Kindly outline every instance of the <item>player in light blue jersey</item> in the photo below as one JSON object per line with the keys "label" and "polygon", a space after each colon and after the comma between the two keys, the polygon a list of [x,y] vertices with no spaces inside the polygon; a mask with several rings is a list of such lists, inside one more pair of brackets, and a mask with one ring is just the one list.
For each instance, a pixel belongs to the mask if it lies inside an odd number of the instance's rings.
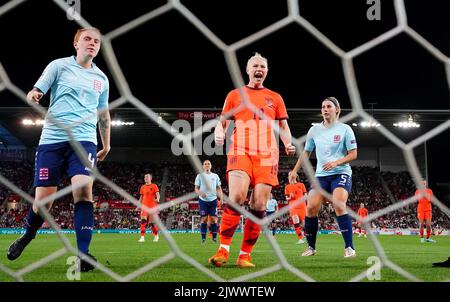
{"label": "player in light blue jersey", "polygon": [[[110,115],[108,109],[109,82],[107,76],[92,62],[99,52],[101,41],[101,34],[97,28],[79,29],[75,36],[73,44],[77,55],[52,61],[46,68],[34,87],[27,95],[28,102],[39,103],[44,94],[51,90],[49,106],[36,154],[34,186],[35,186],[35,201],[27,216],[26,223],[26,232],[9,247],[7,257],[11,260],[18,258],[24,249],[35,237],[44,220],[38,212],[39,209],[37,203],[55,193],[63,175],[67,174],[74,188],[72,193],[74,200],[74,224],[77,240],[77,244],[81,259],[79,267],[81,271],[88,271],[94,269],[93,265],[83,259],[85,255],[95,261],[89,250],[94,225],[93,202],[92,190],[93,180],[90,175],[91,169],[95,167],[97,160],[103,161],[110,150]],[[72,148],[70,144],[71,139],[62,127],[69,127],[73,139],[85,149],[89,166],[85,165]],[[102,149],[97,152],[97,122],[102,142]],[[51,208],[53,199],[45,207]]]}
{"label": "player in light blue jersey", "polygon": [[[273,198],[273,194],[271,192],[270,194],[270,199],[267,201],[266,206],[266,216],[269,216],[277,212],[278,210],[278,202]],[[271,226],[272,230],[272,235],[275,236],[276,232],[276,224],[275,220],[272,220]]]}
{"label": "player in light blue jersey", "polygon": [[[349,163],[357,158],[357,148],[356,139],[351,127],[338,121],[339,115],[341,110],[338,100],[333,97],[328,97],[322,103],[321,111],[323,118],[323,122],[310,128],[308,133],[303,156],[308,159],[311,153],[315,148],[317,161],[316,176],[322,189],[333,195],[332,199],[339,227],[345,242],[344,258],[352,257],[356,256],[352,238],[352,218],[347,214],[346,205],[348,197],[351,192],[352,177],[352,171]],[[308,247],[302,256],[313,256],[316,252],[316,237],[318,229],[318,215],[324,196],[316,190],[312,190],[309,195],[306,214],[304,231],[308,242]],[[302,163],[300,156],[294,168],[289,174],[289,179],[295,179]]]}
{"label": "player in light blue jersey", "polygon": [[223,193],[221,187],[221,182],[219,176],[211,171],[212,166],[210,160],[205,160],[203,163],[203,172],[197,175],[195,181],[195,191],[199,196],[198,202],[199,202],[201,226],[201,233],[202,243],[206,243],[206,238],[208,223],[208,216],[211,220],[210,227],[214,242],[217,242],[217,206],[218,198],[223,202]]}

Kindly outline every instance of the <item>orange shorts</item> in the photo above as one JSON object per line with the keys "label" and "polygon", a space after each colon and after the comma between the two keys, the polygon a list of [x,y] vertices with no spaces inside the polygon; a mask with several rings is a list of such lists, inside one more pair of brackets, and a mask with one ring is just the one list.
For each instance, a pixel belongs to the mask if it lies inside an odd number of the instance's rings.
{"label": "orange shorts", "polygon": [[421,220],[431,220],[432,218],[432,211],[418,211],[417,214],[418,219]]}
{"label": "orange shorts", "polygon": [[266,184],[273,186],[277,186],[279,184],[277,174],[278,176],[278,164],[279,156],[278,152],[272,152],[273,155],[269,154],[267,156],[259,154],[255,155],[244,154],[242,155],[228,155],[227,166],[227,178],[228,176],[228,172],[234,170],[240,170],[245,171],[249,175],[251,182],[252,186],[253,186],[259,183]]}
{"label": "orange shorts", "polygon": [[[147,211],[143,209],[142,208],[140,215],[142,216],[140,217],[145,217],[147,220],[147,222],[152,222],[153,218],[151,214]],[[155,214],[158,215],[158,211],[157,210]],[[153,207],[148,207],[151,208],[155,208]]]}
{"label": "orange shorts", "polygon": [[293,208],[295,209],[290,209],[289,212],[291,217],[297,215],[301,221],[304,221],[306,216],[306,212],[305,210],[297,209]]}

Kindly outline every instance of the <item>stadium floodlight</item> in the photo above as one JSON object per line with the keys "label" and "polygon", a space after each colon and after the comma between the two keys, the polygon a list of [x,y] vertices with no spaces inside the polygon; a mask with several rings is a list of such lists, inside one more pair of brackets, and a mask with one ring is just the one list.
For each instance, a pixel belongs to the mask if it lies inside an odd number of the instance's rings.
{"label": "stadium floodlight", "polygon": [[372,121],[363,121],[358,124],[359,123],[352,123],[352,126],[357,127],[359,126],[363,128],[375,128],[380,126],[380,124],[376,122]]}
{"label": "stadium floodlight", "polygon": [[128,126],[133,126],[135,123],[133,121],[129,122],[125,122],[120,120],[113,120],[111,123],[111,124],[113,127]]}
{"label": "stadium floodlight", "polygon": [[22,122],[23,125],[26,126],[43,126],[45,122],[44,120],[40,119],[33,120],[31,119],[23,119]]}
{"label": "stadium floodlight", "polygon": [[406,121],[400,121],[396,123],[393,124],[393,126],[401,128],[419,128],[420,126],[421,125],[417,123],[413,120],[412,115],[409,115],[408,120]]}
{"label": "stadium floodlight", "polygon": [[369,121],[363,120],[365,121],[361,121],[358,125],[358,123],[352,123],[352,126],[357,127],[359,126],[363,128],[376,128],[380,126],[380,124],[373,119],[374,113],[374,105],[378,103],[369,103],[370,106],[371,104],[371,117]]}

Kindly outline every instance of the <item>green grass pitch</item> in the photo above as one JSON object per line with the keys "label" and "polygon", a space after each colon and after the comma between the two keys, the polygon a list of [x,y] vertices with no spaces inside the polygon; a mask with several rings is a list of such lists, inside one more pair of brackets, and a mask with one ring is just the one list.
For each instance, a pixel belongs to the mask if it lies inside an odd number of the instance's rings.
{"label": "green grass pitch", "polygon": [[[317,243],[318,254],[313,257],[299,257],[306,245],[296,245],[296,236],[292,234],[280,234],[275,237],[289,263],[317,281],[348,281],[365,270],[370,266],[367,262],[368,257],[376,255],[373,245],[369,239],[354,237],[357,258],[343,259],[343,242],[340,235],[319,235]],[[388,258],[393,262],[424,281],[442,281],[450,279],[450,268],[432,268],[432,262],[443,261],[450,256],[450,236],[434,237],[438,243],[421,243],[417,236],[378,236]],[[124,276],[167,254],[171,250],[162,235],[157,243],[152,242],[152,235],[147,235],[145,243],[138,243],[139,234],[95,234],[90,251],[104,265],[118,274]],[[206,260],[214,254],[218,246],[209,240],[206,244],[200,244],[200,234],[171,234],[182,251],[227,280],[277,264],[277,258],[264,236],[260,237],[254,250],[252,256],[257,269],[241,269],[236,267],[235,263],[239,251],[242,235],[236,234],[231,248],[230,261],[222,268],[211,267]],[[13,270],[18,270],[38,260],[63,247],[56,235],[38,235],[18,260],[10,261],[5,257],[9,244],[20,235],[0,235],[0,263]],[[205,282],[212,281],[209,277],[178,258],[174,258],[133,280],[147,282]],[[69,267],[66,263],[67,257],[72,256],[67,254],[23,276],[25,281],[76,282],[67,280],[66,272]],[[276,272],[250,280],[267,282],[290,281],[301,281],[296,276],[286,270],[282,269]],[[81,274],[81,281],[113,281],[113,279],[98,270]],[[381,273],[381,282],[407,281],[407,279],[388,268],[382,268]],[[0,271],[0,282],[15,281],[11,277]],[[70,241],[75,245],[75,235],[67,235]]]}

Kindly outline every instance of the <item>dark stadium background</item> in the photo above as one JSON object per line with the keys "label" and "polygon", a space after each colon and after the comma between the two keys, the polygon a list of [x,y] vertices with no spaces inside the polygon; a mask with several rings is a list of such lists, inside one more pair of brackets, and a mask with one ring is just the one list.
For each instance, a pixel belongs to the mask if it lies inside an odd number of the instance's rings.
{"label": "dark stadium background", "polygon": [[[133,94],[169,122],[175,120],[177,112],[190,110],[217,111],[222,107],[225,96],[234,87],[222,52],[218,49],[178,12],[173,10],[150,21],[113,41],[114,50]],[[406,143],[449,119],[450,113],[449,85],[443,64],[422,47],[405,34],[401,34],[357,57],[353,62],[364,108]],[[297,137],[305,134],[311,123],[318,120],[320,102],[324,97],[333,95],[339,99],[344,109],[351,109],[340,60],[299,25],[292,24],[236,52],[243,72],[246,61],[253,51],[258,51],[269,59],[270,72],[265,84],[282,95],[290,112],[292,133]],[[67,20],[65,13],[51,1],[31,0],[0,17],[0,60],[11,81],[24,91],[28,91],[50,60],[73,54],[72,39],[79,24]],[[366,12],[369,7],[365,0],[339,1],[308,0],[300,2],[300,11],[303,16],[346,52],[395,27],[396,23],[393,1],[381,0],[381,21],[367,21]],[[226,43],[233,43],[285,17],[288,11],[285,1],[191,1],[180,1]],[[448,1],[419,1],[405,0],[409,25],[446,55],[450,57],[450,5]],[[165,1],[121,1],[81,0],[81,13],[86,20],[106,33],[166,3]],[[25,103],[6,90],[0,93],[0,139],[4,147],[21,144],[29,148],[35,147],[39,136],[39,129],[24,129],[20,123],[22,117],[37,116]],[[157,125],[147,120],[142,125],[137,124],[131,133],[125,129],[113,130],[112,146],[161,147],[169,147],[168,138]],[[428,168],[431,188],[438,183],[450,183],[450,159],[447,151],[450,144],[449,129],[427,142]],[[375,130],[355,130],[360,146],[384,146],[392,144]],[[113,118],[146,119],[128,103],[112,111]],[[415,120],[422,124],[421,128],[407,131],[395,129],[391,123],[405,118],[411,113]],[[101,53],[95,62],[109,75],[111,83],[111,101],[118,98],[119,94]],[[43,101],[44,106],[48,105],[48,98]]]}

